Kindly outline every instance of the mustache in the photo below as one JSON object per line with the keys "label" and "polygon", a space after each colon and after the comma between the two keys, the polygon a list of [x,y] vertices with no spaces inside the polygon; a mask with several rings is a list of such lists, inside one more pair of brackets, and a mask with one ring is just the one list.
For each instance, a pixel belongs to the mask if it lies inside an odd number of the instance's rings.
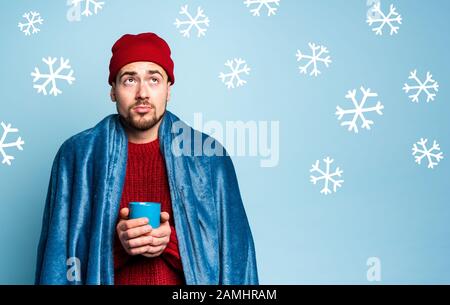
{"label": "mustache", "polygon": [[156,107],[153,104],[147,101],[139,101],[134,104],[130,106],[129,106],[128,110],[130,110],[134,108],[134,107],[141,106],[146,106],[150,107],[154,109]]}

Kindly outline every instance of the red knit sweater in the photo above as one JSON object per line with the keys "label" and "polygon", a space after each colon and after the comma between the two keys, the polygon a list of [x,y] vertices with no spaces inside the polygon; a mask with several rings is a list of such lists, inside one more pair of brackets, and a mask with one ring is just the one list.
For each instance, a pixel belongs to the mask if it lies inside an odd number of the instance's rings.
{"label": "red knit sweater", "polygon": [[159,256],[154,258],[148,258],[141,255],[133,256],[128,255],[123,248],[117,235],[115,233],[114,254],[114,266],[115,270],[114,279],[115,284],[148,285],[177,285],[184,284],[184,276],[180,257],[175,229],[167,176],[164,159],[160,151],[159,140],[157,139],[149,143],[141,144],[128,143],[128,155],[125,182],[121,199],[120,208],[128,207],[129,202],[138,201],[149,201],[161,203],[161,210],[169,213],[170,217],[169,222],[172,232],[170,237],[170,241],[163,253]]}

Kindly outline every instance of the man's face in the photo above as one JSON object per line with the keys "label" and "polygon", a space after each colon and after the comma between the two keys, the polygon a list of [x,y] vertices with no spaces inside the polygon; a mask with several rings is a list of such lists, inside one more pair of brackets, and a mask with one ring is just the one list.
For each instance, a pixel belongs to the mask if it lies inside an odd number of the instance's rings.
{"label": "man's face", "polygon": [[111,93],[111,98],[116,104],[117,110],[124,122],[130,128],[142,131],[148,130],[160,122],[165,112],[167,104],[170,98],[170,82],[168,82],[168,76],[162,67],[152,62],[134,62],[122,67],[116,77],[116,82],[112,84]]}

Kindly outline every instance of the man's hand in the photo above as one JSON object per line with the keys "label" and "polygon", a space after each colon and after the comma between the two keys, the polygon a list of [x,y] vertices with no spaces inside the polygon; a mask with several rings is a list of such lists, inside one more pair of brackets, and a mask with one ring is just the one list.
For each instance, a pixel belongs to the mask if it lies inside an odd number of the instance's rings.
{"label": "man's hand", "polygon": [[148,235],[153,238],[148,246],[148,250],[142,255],[149,258],[156,257],[162,254],[166,248],[170,240],[171,230],[169,222],[170,215],[166,212],[162,212],[160,218],[160,225],[157,229],[153,229]]}
{"label": "man's hand", "polygon": [[145,218],[134,219],[128,220],[129,210],[128,208],[124,208],[120,210],[120,220],[117,225],[116,230],[120,241],[122,245],[126,252],[130,255],[137,255],[145,253],[148,251],[149,245],[154,238],[148,235],[152,230],[151,226],[147,224],[149,219]]}
{"label": "man's hand", "polygon": [[128,219],[129,211],[128,207],[120,210],[120,220],[116,227],[116,230],[120,241],[126,252],[132,256],[141,254],[146,257],[155,257],[161,255],[169,243],[171,231],[169,223],[169,214],[165,212],[161,212],[160,227],[156,229],[152,229],[148,222],[148,218]]}

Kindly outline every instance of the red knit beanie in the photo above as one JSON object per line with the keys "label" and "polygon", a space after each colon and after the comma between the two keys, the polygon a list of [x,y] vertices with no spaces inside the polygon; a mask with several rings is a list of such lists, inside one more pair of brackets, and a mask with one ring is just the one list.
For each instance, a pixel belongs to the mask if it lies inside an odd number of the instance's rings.
{"label": "red knit beanie", "polygon": [[174,64],[171,58],[171,50],[167,43],[160,37],[153,33],[142,33],[135,35],[127,34],[122,36],[112,47],[112,57],[110,61],[109,70],[110,72],[108,81],[110,85],[115,81],[117,74],[123,66],[133,62],[146,61],[155,63],[161,66],[166,72],[171,83],[174,84],[175,80],[173,72],[174,68]]}

